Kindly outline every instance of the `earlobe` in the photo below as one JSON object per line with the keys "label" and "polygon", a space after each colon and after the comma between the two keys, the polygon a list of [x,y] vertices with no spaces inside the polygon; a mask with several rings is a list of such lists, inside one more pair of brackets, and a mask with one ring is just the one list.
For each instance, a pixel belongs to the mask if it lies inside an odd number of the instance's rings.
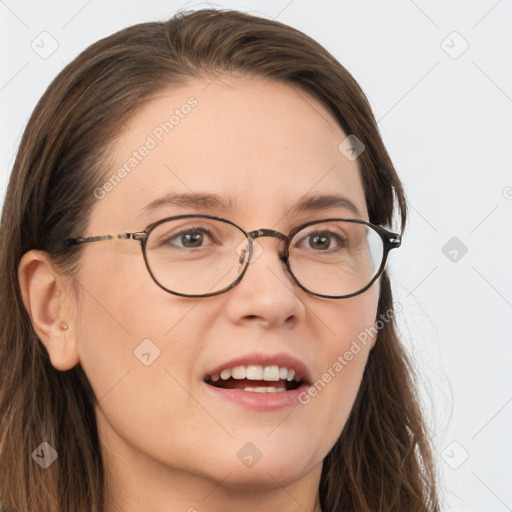
{"label": "earlobe", "polygon": [[30,317],[35,333],[46,348],[53,366],[57,369],[63,371],[71,369],[79,363],[79,359],[75,336],[69,324],[70,312],[65,306],[69,302],[62,299],[69,294],[66,281],[54,268],[47,253],[40,251],[33,250],[26,253],[21,259],[18,269],[18,276],[21,293],[24,305]]}

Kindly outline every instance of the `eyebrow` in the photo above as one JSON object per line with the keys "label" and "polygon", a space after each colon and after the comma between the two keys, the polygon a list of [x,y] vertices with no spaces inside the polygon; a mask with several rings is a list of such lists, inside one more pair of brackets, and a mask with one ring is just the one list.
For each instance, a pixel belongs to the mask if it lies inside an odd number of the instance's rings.
{"label": "eyebrow", "polygon": [[234,205],[234,200],[230,197],[227,204],[218,196],[214,194],[194,193],[190,193],[172,194],[172,193],[153,201],[143,208],[143,211],[150,211],[163,206],[169,206],[198,209],[225,210],[233,209]]}
{"label": "eyebrow", "polygon": [[305,196],[300,199],[296,205],[292,207],[290,213],[297,213],[305,211],[314,211],[332,208],[343,208],[349,210],[357,216],[362,216],[361,213],[353,202],[346,197],[335,195],[317,195],[313,196]]}
{"label": "eyebrow", "polygon": [[[168,206],[188,208],[192,208],[197,210],[204,209],[219,211],[233,210],[236,202],[230,196],[227,202],[220,197],[214,194],[196,193],[190,193],[172,194],[172,193],[153,201],[143,208],[143,212],[150,211],[160,207]],[[312,196],[303,196],[291,209],[289,213],[294,214],[310,211],[316,211],[334,208],[343,208],[350,211],[357,216],[362,217],[361,213],[353,202],[345,197],[337,195],[316,195]]]}

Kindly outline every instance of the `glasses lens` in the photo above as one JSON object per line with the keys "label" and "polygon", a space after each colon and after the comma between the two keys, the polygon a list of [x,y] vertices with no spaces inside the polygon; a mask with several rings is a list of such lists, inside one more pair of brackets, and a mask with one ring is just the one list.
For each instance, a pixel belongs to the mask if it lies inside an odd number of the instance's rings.
{"label": "glasses lens", "polygon": [[157,225],[150,233],[146,242],[146,258],[151,274],[167,290],[186,295],[202,295],[217,292],[227,288],[238,279],[247,264],[248,242],[243,231],[230,223],[209,218],[197,217],[170,220]]}
{"label": "glasses lens", "polygon": [[377,273],[382,263],[384,251],[384,244],[379,234],[371,227],[360,223],[343,221],[318,222],[308,226],[296,233],[290,243],[289,252],[289,261],[290,267],[297,280],[306,288],[312,292],[333,297],[355,293],[366,287],[373,279]]}

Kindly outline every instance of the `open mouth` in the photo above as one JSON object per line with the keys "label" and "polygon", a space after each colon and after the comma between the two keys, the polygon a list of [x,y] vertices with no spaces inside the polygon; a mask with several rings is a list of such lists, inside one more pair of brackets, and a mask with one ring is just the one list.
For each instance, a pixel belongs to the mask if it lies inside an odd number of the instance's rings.
{"label": "open mouth", "polygon": [[295,370],[275,365],[269,366],[250,365],[248,366],[239,366],[232,368],[222,370],[219,374],[207,375],[204,380],[206,384],[223,389],[236,389],[249,392],[268,393],[284,392],[294,390],[300,387],[303,383],[302,379],[295,374]]}

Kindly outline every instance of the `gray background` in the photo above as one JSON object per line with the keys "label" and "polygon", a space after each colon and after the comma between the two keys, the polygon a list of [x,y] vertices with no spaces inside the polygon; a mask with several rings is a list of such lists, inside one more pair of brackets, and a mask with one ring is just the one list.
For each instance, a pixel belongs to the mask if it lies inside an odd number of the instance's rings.
{"label": "gray background", "polygon": [[[404,183],[410,204],[410,220],[401,249],[394,254],[391,263],[396,297],[404,307],[399,319],[402,335],[419,368],[422,396],[434,437],[445,496],[444,511],[512,511],[512,439],[512,381],[509,368],[512,361],[510,322],[512,310],[512,176],[509,154],[512,118],[512,5],[511,1],[357,1],[253,0],[210,4],[216,7],[236,8],[291,24],[319,41],[350,70],[368,95],[386,145]],[[0,195],[2,199],[23,128],[39,97],[56,74],[87,45],[119,29],[138,22],[165,19],[181,8],[206,8],[207,2],[82,0],[78,1],[0,0],[0,110]]]}

